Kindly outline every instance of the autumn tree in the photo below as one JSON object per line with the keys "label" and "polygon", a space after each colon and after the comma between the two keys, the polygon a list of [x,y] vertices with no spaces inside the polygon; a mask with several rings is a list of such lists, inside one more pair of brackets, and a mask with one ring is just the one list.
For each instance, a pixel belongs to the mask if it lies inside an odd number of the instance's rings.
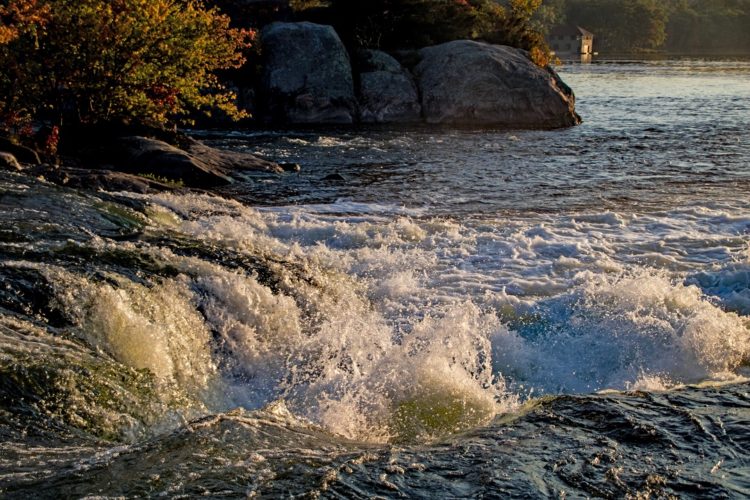
{"label": "autumn tree", "polygon": [[35,34],[37,28],[41,27],[46,23],[49,13],[49,9],[47,5],[41,4],[36,0],[6,0],[0,4],[0,45],[3,45],[19,38],[22,34],[32,32],[30,33]]}
{"label": "autumn tree", "polygon": [[159,125],[186,119],[189,113],[199,109],[208,112],[218,108],[233,116],[241,115],[233,104],[233,95],[221,86],[213,71],[218,69],[236,67],[243,63],[242,50],[250,41],[251,33],[229,28],[229,18],[195,0],[4,0],[1,11],[3,43],[0,47],[0,116],[4,121],[20,116],[49,119],[58,122],[90,124],[119,120]]}

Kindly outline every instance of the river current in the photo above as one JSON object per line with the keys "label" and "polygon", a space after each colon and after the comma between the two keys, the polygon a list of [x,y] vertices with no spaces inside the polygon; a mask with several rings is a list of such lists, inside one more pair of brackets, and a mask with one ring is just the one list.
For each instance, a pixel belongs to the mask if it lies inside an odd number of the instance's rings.
{"label": "river current", "polygon": [[618,61],[560,67],[561,77],[575,90],[583,125],[565,130],[541,131],[414,128],[393,129],[195,132],[212,146],[256,152],[276,161],[301,163],[301,172],[278,175],[250,173],[217,196],[198,194],[83,193],[12,173],[0,173],[0,495],[7,497],[225,497],[426,498],[665,497],[742,498],[750,493],[750,61],[681,59],[661,61]]}

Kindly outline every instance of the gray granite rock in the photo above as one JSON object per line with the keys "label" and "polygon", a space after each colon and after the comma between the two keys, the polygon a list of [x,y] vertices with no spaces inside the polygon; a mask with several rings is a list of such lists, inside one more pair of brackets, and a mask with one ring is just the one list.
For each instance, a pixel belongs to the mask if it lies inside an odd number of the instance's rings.
{"label": "gray granite rock", "polygon": [[344,45],[332,27],[307,22],[295,23],[276,22],[263,29],[261,39],[265,60],[261,91],[264,100],[266,117],[273,121],[294,124],[341,124],[352,123],[356,115],[356,102],[350,60]]}
{"label": "gray granite rock", "polygon": [[416,122],[420,120],[421,108],[416,86],[409,72],[401,66],[397,60],[384,52],[372,50],[364,50],[358,56],[360,60],[359,87],[358,92],[360,107],[360,120],[365,123],[401,123]]}
{"label": "gray granite rock", "polygon": [[460,40],[422,49],[419,54],[421,59],[414,72],[420,92],[423,116],[428,123],[439,124],[497,126],[517,128],[556,128],[570,126],[580,123],[580,118],[575,112],[575,98],[569,87],[563,83],[553,70],[538,67],[528,57],[526,52],[519,49],[473,41]]}

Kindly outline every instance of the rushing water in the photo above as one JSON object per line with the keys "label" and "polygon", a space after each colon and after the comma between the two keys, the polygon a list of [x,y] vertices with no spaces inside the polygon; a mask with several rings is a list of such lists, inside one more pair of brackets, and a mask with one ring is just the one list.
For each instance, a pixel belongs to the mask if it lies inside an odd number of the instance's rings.
{"label": "rushing water", "polygon": [[218,146],[259,152],[272,159],[303,164],[299,174],[251,174],[224,192],[225,199],[196,194],[79,193],[15,174],[0,173],[0,494],[7,496],[141,496],[508,497],[741,497],[750,495],[750,210],[750,62],[681,60],[567,65],[560,73],[576,92],[584,125],[555,132],[432,129],[202,133],[205,140]]}

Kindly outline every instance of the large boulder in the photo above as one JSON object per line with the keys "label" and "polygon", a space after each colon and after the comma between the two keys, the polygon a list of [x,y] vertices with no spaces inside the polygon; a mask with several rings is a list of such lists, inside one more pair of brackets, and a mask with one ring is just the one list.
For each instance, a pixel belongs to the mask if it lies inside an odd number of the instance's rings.
{"label": "large boulder", "polygon": [[332,27],[307,22],[295,23],[276,22],[263,29],[261,39],[265,61],[261,92],[265,99],[266,117],[274,121],[295,124],[341,124],[352,123],[356,114],[356,104],[351,66],[347,51]]}
{"label": "large boulder", "polygon": [[529,58],[526,52],[519,49],[473,41],[460,40],[422,49],[419,54],[421,59],[414,72],[420,89],[423,116],[428,123],[439,124],[500,126],[518,128],[554,128],[571,126],[581,122],[575,111],[575,101],[573,93],[552,70],[538,67]]}
{"label": "large boulder", "polygon": [[409,72],[402,67],[397,60],[384,52],[373,50],[365,50],[358,54],[359,78],[359,86],[358,93],[360,108],[360,120],[365,123],[400,123],[420,121],[421,108],[416,86]]}

